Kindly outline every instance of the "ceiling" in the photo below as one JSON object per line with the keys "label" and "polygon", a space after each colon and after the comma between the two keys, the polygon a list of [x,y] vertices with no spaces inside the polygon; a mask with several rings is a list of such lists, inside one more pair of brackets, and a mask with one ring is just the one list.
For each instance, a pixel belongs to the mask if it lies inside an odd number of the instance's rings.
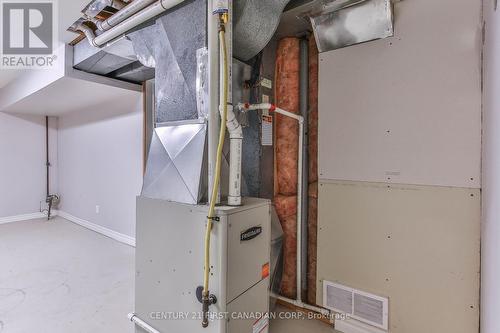
{"label": "ceiling", "polygon": [[123,105],[129,105],[133,104],[139,92],[98,83],[74,78],[66,76],[50,84],[10,106],[4,107],[2,111],[13,113],[18,113],[57,116],[71,112],[99,107],[119,101]]}
{"label": "ceiling", "polygon": [[[91,0],[66,0],[64,1],[57,1],[58,7],[57,23],[58,29],[58,39],[60,43],[69,43],[78,35],[76,34],[65,30],[81,17],[81,11]],[[8,70],[0,69],[0,89],[1,89],[14,80],[21,74],[25,72],[25,70]]]}

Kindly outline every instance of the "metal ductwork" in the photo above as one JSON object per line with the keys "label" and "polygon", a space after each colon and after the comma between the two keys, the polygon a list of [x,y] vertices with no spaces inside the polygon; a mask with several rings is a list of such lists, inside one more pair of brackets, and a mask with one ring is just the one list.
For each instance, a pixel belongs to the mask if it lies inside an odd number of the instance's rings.
{"label": "metal ductwork", "polygon": [[207,44],[206,20],[207,16],[206,0],[196,0],[186,3],[181,7],[158,18],[155,24],[129,34],[136,56],[144,65],[155,66],[156,125],[148,159],[142,194],[143,197],[193,204],[197,204],[203,199],[207,184],[207,163],[206,159],[207,135],[206,112],[203,105],[203,87],[199,84],[202,79],[200,71],[200,62],[208,60],[202,56]]}
{"label": "metal ductwork", "polygon": [[[144,62],[140,54],[130,58],[129,47],[125,48],[125,53],[116,52],[116,48],[121,48],[124,43],[122,35],[133,27],[132,23],[134,16],[143,15],[142,13],[159,3],[158,8],[162,8],[162,1],[148,0],[136,0],[126,6],[106,20],[95,19],[95,15],[107,6],[117,6],[120,2],[109,0],[95,0],[85,11],[93,15],[87,15],[88,24],[84,19],[79,20],[76,28],[84,32],[88,40],[81,41],[75,47],[75,58],[74,67],[87,72],[103,75],[118,74],[114,78],[135,82],[140,82],[144,78],[150,79],[152,63]],[[269,42],[276,30],[283,10],[290,0],[234,0],[234,56],[240,60],[247,61],[260,52]],[[201,29],[195,32],[198,37],[200,31],[206,32],[206,27],[199,24],[206,21],[206,17],[200,21],[189,16],[184,7],[190,7],[195,1],[186,1],[187,4],[172,12],[168,12],[163,15],[178,23],[177,29],[169,33],[174,40],[180,31],[194,31],[188,26],[195,26]],[[119,37],[119,47],[113,46],[117,41],[106,42],[108,35],[113,38]],[[183,11],[188,16],[183,19],[176,14],[173,19],[172,14]],[[196,66],[192,58],[189,65]],[[93,32],[93,26],[97,26],[97,31]],[[131,68],[132,72],[127,74],[127,69]],[[182,1],[172,1],[174,5]],[[164,22],[163,26],[168,26],[169,22]],[[115,28],[112,33],[108,32],[111,28]],[[144,31],[142,35],[147,35],[148,31]],[[116,32],[117,25],[121,32]],[[138,33],[127,33],[130,36]],[[206,3],[201,7],[206,9]],[[207,45],[201,46],[197,43],[200,48]],[[149,16],[145,18],[154,18]],[[192,86],[192,83],[186,84]],[[162,21],[161,17],[158,21]]]}
{"label": "metal ductwork", "polygon": [[283,11],[290,0],[237,0],[233,2],[234,4],[234,56],[239,59],[244,61],[248,61],[260,52],[268,44],[275,32],[279,24],[280,18]]}
{"label": "metal ductwork", "polygon": [[198,110],[197,88],[198,58],[196,53],[205,48],[207,43],[206,20],[207,9],[205,0],[197,0],[188,2],[181,7],[158,18],[156,24],[129,34],[137,57],[145,65],[155,65],[156,111],[156,123],[189,120],[204,118],[202,110]]}
{"label": "metal ductwork", "polygon": [[[209,103],[207,70],[208,62],[207,0],[168,1],[136,0],[105,21],[93,19],[82,27],[88,39],[77,44],[74,49],[74,67],[81,70],[133,82],[141,82],[154,76],[156,105],[155,116],[156,127],[148,160],[143,193],[147,197],[195,204],[203,200],[207,185],[203,170],[207,170],[207,158],[188,159],[189,163],[183,163],[185,156],[206,156],[208,107]],[[289,0],[262,1],[258,0],[234,0],[233,5],[234,20],[233,25],[234,57],[246,61],[258,54],[267,44],[275,33],[282,12]],[[239,96],[237,102],[249,99],[244,94],[242,81],[234,85],[234,93]],[[173,4],[182,3],[174,9],[159,13],[162,3]],[[229,173],[229,157],[226,151],[222,174]],[[148,13],[157,13],[156,21],[151,25],[152,16]],[[181,173],[175,163],[183,162]],[[172,183],[175,178],[177,186],[162,186]],[[243,192],[248,187],[243,179]],[[227,188],[229,184],[223,182],[222,188]],[[99,28],[95,31],[91,30],[92,25]],[[139,11],[129,10],[141,7]]]}

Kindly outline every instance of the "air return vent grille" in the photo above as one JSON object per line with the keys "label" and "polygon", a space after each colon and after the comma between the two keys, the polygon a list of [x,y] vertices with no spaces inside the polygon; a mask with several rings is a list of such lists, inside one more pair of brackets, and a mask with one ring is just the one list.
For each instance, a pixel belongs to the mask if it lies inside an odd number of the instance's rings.
{"label": "air return vent grille", "polygon": [[324,280],[323,285],[323,301],[324,307],[340,313],[345,314],[353,318],[371,325],[387,330],[388,328],[388,299],[344,286],[330,282]]}

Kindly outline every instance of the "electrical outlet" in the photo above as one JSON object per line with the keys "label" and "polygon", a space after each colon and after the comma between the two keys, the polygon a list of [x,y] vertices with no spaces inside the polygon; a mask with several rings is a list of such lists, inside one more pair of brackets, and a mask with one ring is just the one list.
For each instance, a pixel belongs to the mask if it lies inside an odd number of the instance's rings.
{"label": "electrical outlet", "polygon": [[95,209],[96,214],[99,214],[100,212],[100,207],[101,206],[97,205],[96,204]]}

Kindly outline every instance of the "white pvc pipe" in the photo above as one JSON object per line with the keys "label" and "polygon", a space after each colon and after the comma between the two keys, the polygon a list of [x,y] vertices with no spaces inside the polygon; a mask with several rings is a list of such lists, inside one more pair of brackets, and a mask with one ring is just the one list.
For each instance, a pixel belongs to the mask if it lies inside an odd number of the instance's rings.
{"label": "white pvc pipe", "polygon": [[[228,83],[229,87],[228,92],[227,118],[226,125],[229,133],[230,141],[229,181],[228,205],[233,206],[240,206],[242,201],[241,198],[241,180],[242,158],[242,151],[243,131],[241,126],[236,118],[232,105],[233,101],[232,96],[232,70],[233,48],[233,29],[232,25],[233,17],[233,13],[232,0],[229,3],[229,18],[228,22],[225,26],[225,30],[227,53],[227,69],[223,68],[223,64],[222,51],[220,61],[221,66],[220,77],[220,82],[222,83],[224,72],[224,70],[228,70]],[[222,112],[224,94],[223,89],[220,89],[220,112]]]}
{"label": "white pvc pipe", "polygon": [[296,254],[297,263],[296,268],[297,274],[297,302],[302,303],[302,255],[300,255],[300,250],[302,247],[302,226],[303,222],[302,218],[303,194],[303,185],[302,181],[303,169],[303,151],[304,131],[304,118],[300,115],[299,124],[299,128],[298,171],[298,179],[297,210],[297,249]]}
{"label": "white pvc pipe", "polygon": [[303,122],[303,118],[302,116],[282,109],[278,108],[274,105],[269,103],[251,104],[247,104],[241,103],[237,105],[239,109],[250,111],[255,110],[270,110],[268,111],[279,113],[296,120],[301,121]]}
{"label": "white pvc pipe", "polygon": [[241,205],[241,179],[242,157],[242,150],[243,132],[241,126],[237,120],[231,105],[228,105],[227,129],[230,135],[230,156],[229,185],[228,204],[231,206],[237,206]]}
{"label": "white pvc pipe", "polygon": [[299,301],[287,298],[273,293],[271,296],[276,299],[280,300],[293,305],[299,308],[301,308],[316,312],[322,314],[326,316],[329,316],[331,312],[327,309],[315,306],[310,305],[302,302],[303,301]]}
{"label": "white pvc pipe", "polygon": [[107,19],[102,21],[102,20],[95,19],[92,20],[96,25],[99,30],[104,31],[110,30],[113,27],[150,5],[158,0],[136,0],[129,4]]}
{"label": "white pvc pipe", "polygon": [[297,306],[315,311],[320,312],[321,308],[312,307],[302,302],[302,268],[301,270],[302,259],[299,252],[302,245],[302,213],[303,191],[302,177],[303,171],[303,149],[300,149],[303,144],[305,134],[304,129],[304,118],[300,115],[278,108],[274,105],[269,103],[253,104],[244,104],[240,103],[237,107],[241,110],[245,110],[249,111],[254,110],[268,110],[297,120],[299,124],[299,138],[298,161],[298,179],[297,208],[297,266],[296,270],[297,282],[297,299],[293,300],[280,296],[276,297]]}
{"label": "white pvc pipe", "polygon": [[133,313],[130,313],[128,316],[129,320],[135,324],[137,326],[149,333],[162,333],[157,330],[138,317]]}
{"label": "white pvc pipe", "polygon": [[98,46],[94,44],[95,36],[95,34],[93,30],[88,26],[85,24],[83,23],[77,28],[84,33],[87,39],[92,46],[96,47]]}
{"label": "white pvc pipe", "polygon": [[185,0],[160,0],[141,11],[128,18],[109,30],[94,38],[92,43],[94,46],[101,47],[110,41],[116,38],[139,25],[145,22],[178,5]]}

